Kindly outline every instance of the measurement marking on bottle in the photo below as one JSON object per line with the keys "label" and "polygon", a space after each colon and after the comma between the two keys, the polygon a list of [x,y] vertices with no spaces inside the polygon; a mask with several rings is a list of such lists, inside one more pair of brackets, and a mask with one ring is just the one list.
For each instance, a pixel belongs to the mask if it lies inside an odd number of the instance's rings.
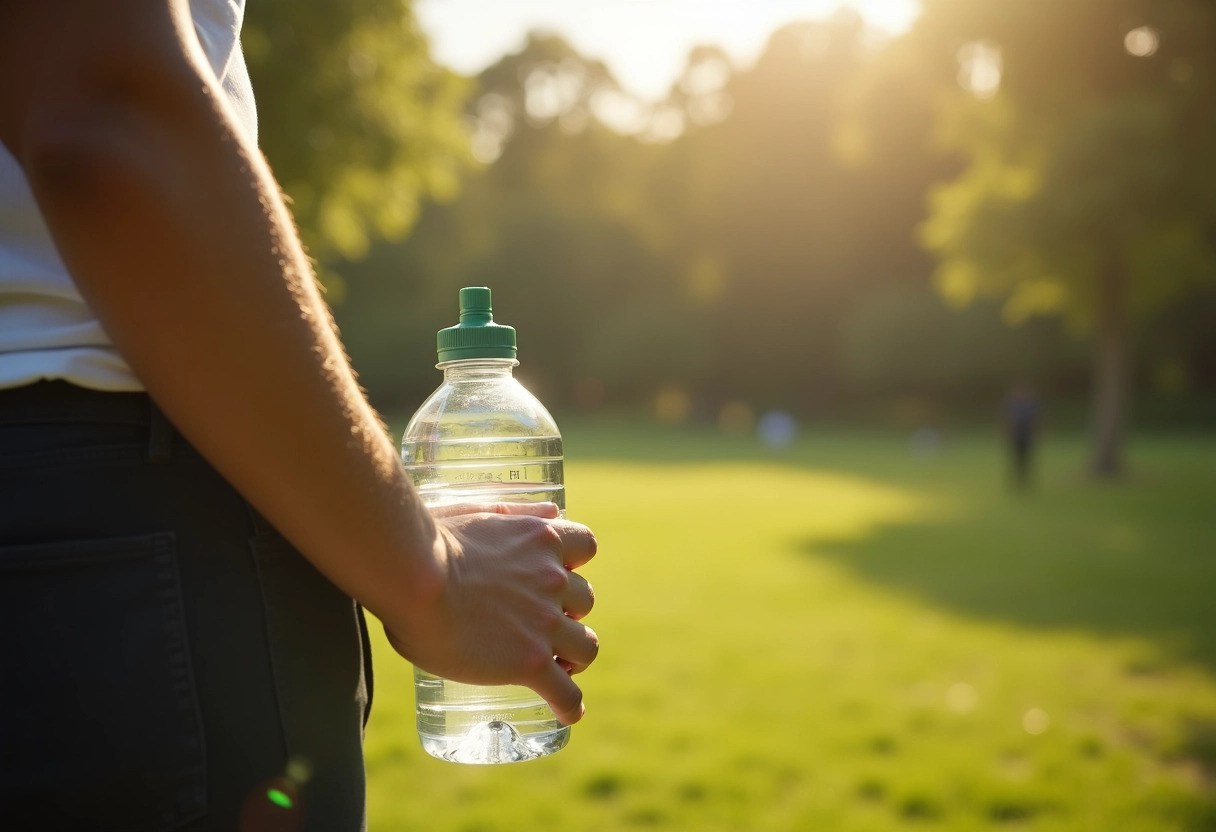
{"label": "measurement marking on bottle", "polygon": [[502,475],[485,472],[467,472],[457,474],[452,477],[453,481],[458,482],[504,482]]}
{"label": "measurement marking on bottle", "polygon": [[507,472],[505,480],[503,473],[498,473],[481,471],[456,473],[451,476],[451,481],[459,483],[476,482],[496,482],[501,483],[509,481],[520,482],[525,482],[526,470],[512,469]]}

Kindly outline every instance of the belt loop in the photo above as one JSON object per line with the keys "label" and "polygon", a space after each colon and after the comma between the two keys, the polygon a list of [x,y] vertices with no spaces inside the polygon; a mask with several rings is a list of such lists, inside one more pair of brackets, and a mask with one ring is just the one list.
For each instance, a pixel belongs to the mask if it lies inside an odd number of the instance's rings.
{"label": "belt loop", "polygon": [[166,464],[171,460],[174,429],[166,416],[154,402],[149,398],[150,411],[149,424],[149,437],[147,459],[150,464]]}

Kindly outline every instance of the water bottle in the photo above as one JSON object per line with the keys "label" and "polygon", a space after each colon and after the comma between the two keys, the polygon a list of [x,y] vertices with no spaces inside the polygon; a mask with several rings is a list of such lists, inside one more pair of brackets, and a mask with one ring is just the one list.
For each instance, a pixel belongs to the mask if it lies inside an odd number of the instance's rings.
{"label": "water bottle", "polygon": [[[517,353],[515,329],[493,322],[490,289],[472,286],[459,291],[459,324],[438,332],[438,368],[444,371],[444,381],[413,416],[403,436],[402,460],[424,502],[429,507],[463,503],[551,501],[565,514],[562,440],[551,415],[512,375]],[[453,682],[414,668],[418,735],[425,750],[437,758],[465,764],[499,764],[538,758],[559,751],[569,740],[569,727],[561,725],[543,699],[523,686],[479,686]]]}

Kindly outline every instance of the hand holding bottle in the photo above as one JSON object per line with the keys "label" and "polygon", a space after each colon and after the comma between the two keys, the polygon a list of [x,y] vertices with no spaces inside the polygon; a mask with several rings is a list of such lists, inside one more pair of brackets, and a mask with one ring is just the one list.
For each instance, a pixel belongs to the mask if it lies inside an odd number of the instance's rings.
{"label": "hand holding bottle", "polygon": [[532,689],[547,702],[563,725],[574,724],[583,714],[582,692],[569,676],[586,668],[599,652],[596,633],[578,621],[591,610],[595,597],[590,584],[573,570],[593,558],[598,544],[588,527],[561,519],[554,503],[502,503],[443,507],[432,510],[437,526],[436,556],[442,565],[443,584],[428,594],[428,602],[405,612],[409,629],[385,630],[394,648],[418,667],[454,681],[480,685],[520,684]]}

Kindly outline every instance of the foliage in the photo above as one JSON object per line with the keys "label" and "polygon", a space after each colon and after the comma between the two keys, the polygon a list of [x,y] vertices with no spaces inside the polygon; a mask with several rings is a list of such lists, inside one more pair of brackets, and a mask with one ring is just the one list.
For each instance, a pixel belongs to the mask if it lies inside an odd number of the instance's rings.
{"label": "foliage", "polygon": [[314,0],[305,4],[284,0],[261,0],[249,3],[241,39],[258,103],[260,144],[291,202],[296,221],[312,254],[326,263],[337,257],[360,258],[375,238],[399,239],[413,226],[423,199],[451,199],[470,160],[460,114],[468,83],[432,62],[409,3],[401,0]]}
{"label": "foliage", "polygon": [[[498,156],[492,165],[464,182],[460,201],[427,210],[414,237],[404,245],[375,250],[366,263],[343,266],[342,272],[355,290],[338,313],[345,340],[364,381],[383,405],[418,399],[436,380],[427,360],[433,353],[433,331],[454,321],[456,291],[465,284],[492,286],[497,316],[519,330],[522,372],[546,401],[568,399],[581,381],[607,384],[619,395],[670,379],[664,372],[696,377],[698,330],[678,313],[676,288],[668,278],[673,266],[661,239],[666,224],[647,200],[648,181],[661,159],[661,148],[615,132],[594,120],[571,119],[570,113],[588,104],[595,90],[616,88],[601,66],[583,60],[554,38],[533,37],[519,54],[508,57],[483,73],[482,93],[471,102],[475,150],[487,118],[502,137],[481,136]],[[538,74],[549,82],[555,77],[576,80],[580,86],[554,81],[569,94],[550,109],[528,111],[527,90]],[[666,312],[676,344],[667,343],[649,323]],[[651,361],[645,354],[650,347],[665,360]],[[418,356],[413,365],[403,367],[402,355]],[[678,366],[664,361],[684,355]]]}
{"label": "foliage", "polygon": [[[710,405],[743,397],[763,406],[812,407],[843,382],[839,321],[873,287],[893,284],[924,287],[930,266],[910,231],[923,213],[922,194],[940,166],[922,129],[919,142],[909,137],[930,117],[925,100],[887,106],[901,96],[886,88],[865,106],[848,106],[841,90],[859,79],[874,51],[856,17],[844,15],[830,22],[790,26],[778,33],[755,69],[735,71],[717,49],[696,49],[667,101],[652,109],[651,119],[684,125],[674,141],[652,141],[648,126],[626,135],[607,128],[596,114],[624,94],[601,64],[583,58],[555,37],[532,37],[524,49],[483,72],[469,110],[474,126],[474,148],[496,158],[484,172],[467,179],[460,201],[428,210],[413,240],[342,271],[356,291],[339,314],[352,354],[368,386],[386,403],[423,394],[388,344],[404,344],[406,322],[425,304],[431,332],[448,321],[457,286],[479,281],[494,286],[503,317],[520,329],[524,368],[559,402],[589,382],[602,387],[610,401],[638,401],[671,384],[701,392]],[[850,150],[832,121],[848,115],[850,136],[869,150],[860,155]],[[387,304],[401,311],[399,320],[377,322]]]}
{"label": "foliage", "polygon": [[[1001,298],[1006,323],[1064,309],[1075,331],[1093,315],[1090,278],[1099,253],[1122,258],[1141,329],[1136,380],[1141,387],[1195,393],[1211,383],[1204,347],[1210,315],[1186,303],[1214,270],[1208,258],[1212,116],[1201,105],[1216,79],[1206,57],[1183,64],[1163,46],[1150,61],[1123,52],[1124,26],[1138,25],[1133,0],[1119,0],[1129,17],[1115,25],[1091,0],[1062,9],[1032,8],[1053,23],[1039,47],[1033,15],[1013,3],[981,4],[938,0],[912,34],[884,42],[847,11],[825,21],[792,24],[775,33],[754,67],[735,67],[717,48],[697,48],[664,102],[634,102],[605,68],[553,35],[538,35],[477,77],[464,110],[473,152],[484,166],[464,174],[459,200],[427,205],[410,240],[374,248],[365,262],[334,264],[352,291],[336,314],[363,380],[383,407],[419,401],[433,384],[433,333],[453,318],[456,288],[480,282],[493,287],[500,317],[520,329],[522,375],[547,402],[648,403],[660,390],[683,390],[709,415],[728,402],[821,415],[852,413],[859,401],[910,394],[990,411],[993,400],[1019,377],[1068,396],[1084,388],[1085,359],[1055,320],[1007,334],[988,306],[952,321],[933,298],[933,274],[950,295]],[[960,48],[1000,35],[1004,65],[999,94],[983,101],[959,91]],[[1170,49],[1200,49],[1204,28],[1170,23]],[[1103,21],[1109,44],[1068,51],[1093,20]],[[1194,320],[1158,340],[1158,322],[1178,316],[1181,305]],[[936,247],[924,251],[917,227]]]}
{"label": "foliage", "polygon": [[998,402],[1008,391],[1011,380],[1034,379],[1042,392],[1060,394],[1075,385],[1074,368],[1084,362],[1079,343],[1045,321],[1036,321],[1017,328],[1003,327],[998,309],[992,303],[978,303],[965,310],[951,310],[929,293],[902,286],[870,293],[856,305],[842,324],[842,364],[860,393],[930,397],[939,400],[965,401],[963,392],[974,404]]}
{"label": "foliage", "polygon": [[[1129,9],[1105,2],[1080,3],[1039,34],[1015,29],[1013,15],[965,31],[968,38],[990,37],[999,48],[1008,87],[988,100],[958,92],[941,129],[946,143],[965,152],[970,164],[960,177],[932,192],[933,215],[924,230],[924,240],[942,256],[937,285],[950,300],[963,305],[979,293],[1008,296],[1006,318],[1017,323],[1036,313],[1067,312],[1080,327],[1092,328],[1098,278],[1112,258],[1126,265],[1131,312],[1139,319],[1147,318],[1196,283],[1216,276],[1216,205],[1211,196],[1216,160],[1209,148],[1216,139],[1216,122],[1208,115],[1216,88],[1216,66],[1209,65],[1211,46],[1216,44],[1216,16],[1197,14],[1196,3],[1174,2],[1175,12],[1189,6],[1195,20],[1170,17],[1168,7],[1145,17],[1207,31],[1207,43],[1166,28],[1160,33],[1162,48],[1150,57],[1127,54],[1119,26],[1129,19]],[[1075,49],[1073,43],[1097,35],[1106,38],[1103,49]],[[1039,3],[1020,6],[1027,18],[1044,13]],[[956,26],[955,7],[944,5],[938,14]],[[1052,67],[1051,74],[1033,72],[1034,60]],[[923,26],[939,25],[930,15]]]}

